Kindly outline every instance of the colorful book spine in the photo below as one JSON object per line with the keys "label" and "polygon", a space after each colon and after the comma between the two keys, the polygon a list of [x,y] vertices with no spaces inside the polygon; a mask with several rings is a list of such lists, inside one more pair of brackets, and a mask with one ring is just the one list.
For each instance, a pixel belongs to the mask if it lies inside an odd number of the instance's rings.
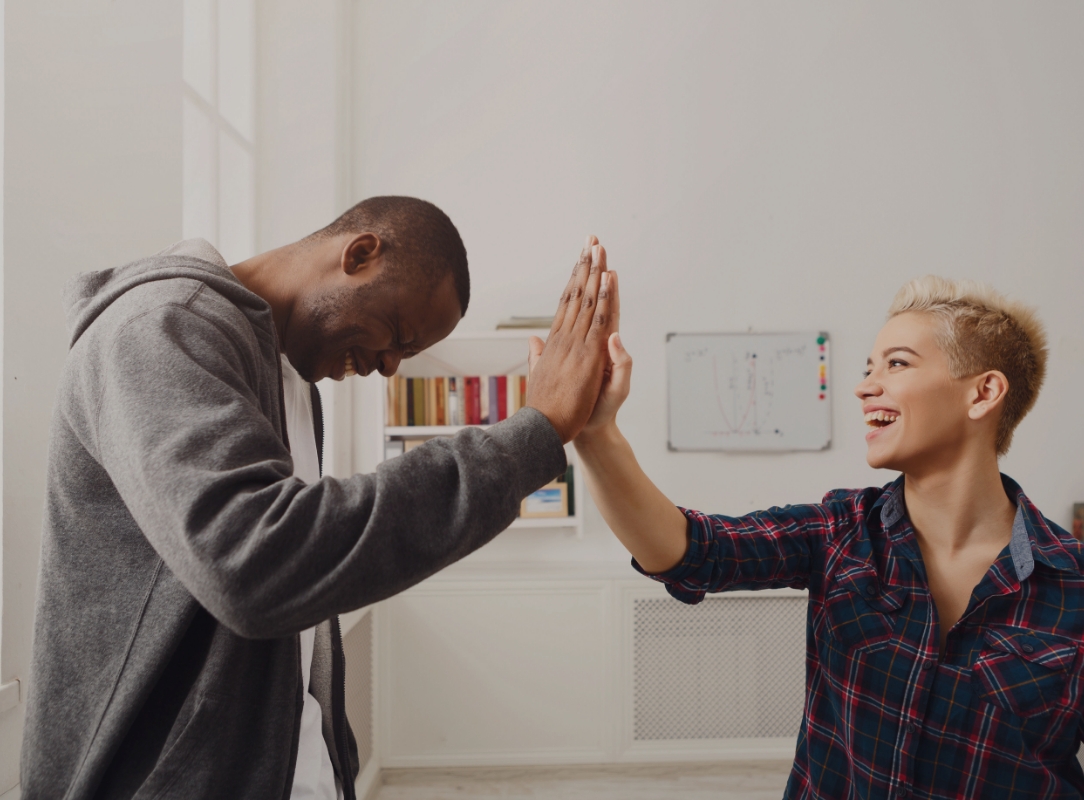
{"label": "colorful book spine", "polygon": [[477,376],[468,378],[471,388],[471,421],[467,424],[481,424],[482,420],[482,409],[481,386],[480,380]]}
{"label": "colorful book spine", "polygon": [[413,386],[414,422],[412,424],[422,426],[426,424],[426,411],[425,382],[423,378],[413,378],[409,380]]}
{"label": "colorful book spine", "polygon": [[513,415],[524,406],[526,399],[526,376],[513,374],[494,376],[455,376],[428,378],[408,378],[397,376],[387,379],[386,424],[390,426],[458,426],[496,423]]}
{"label": "colorful book spine", "polygon": [[431,379],[423,379],[426,387],[426,425],[430,426],[434,426],[438,424],[436,420],[437,416],[436,388],[435,381]]}
{"label": "colorful book spine", "polygon": [[458,386],[458,379],[455,377],[449,377],[446,381],[446,406],[449,424],[454,425],[461,425],[458,412],[459,407]]}
{"label": "colorful book spine", "polygon": [[495,389],[497,397],[496,409],[498,413],[496,421],[507,419],[508,415],[508,385],[507,376],[501,375],[490,380],[495,381]]}

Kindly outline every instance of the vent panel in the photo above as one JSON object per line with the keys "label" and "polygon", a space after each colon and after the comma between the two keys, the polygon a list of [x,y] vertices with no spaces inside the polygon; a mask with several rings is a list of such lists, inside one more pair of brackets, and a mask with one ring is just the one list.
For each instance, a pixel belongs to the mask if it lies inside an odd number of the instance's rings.
{"label": "vent panel", "polygon": [[649,741],[777,737],[796,737],[803,712],[805,678],[806,597],[712,597],[693,607],[669,598],[635,599],[633,613],[633,671],[634,741]]}

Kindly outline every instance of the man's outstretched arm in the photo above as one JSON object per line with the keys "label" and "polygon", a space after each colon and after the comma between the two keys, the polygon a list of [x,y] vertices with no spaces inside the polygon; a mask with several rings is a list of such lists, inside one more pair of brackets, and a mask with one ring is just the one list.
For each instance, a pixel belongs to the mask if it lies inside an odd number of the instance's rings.
{"label": "man's outstretched arm", "polygon": [[471,428],[450,439],[435,440],[381,466],[375,474],[323,480],[307,485],[291,476],[290,455],[253,395],[243,351],[194,305],[167,304],[140,314],[125,325],[99,361],[85,365],[89,375],[102,382],[99,401],[80,412],[94,421],[93,447],[133,519],[169,569],[215,618],[242,635],[265,638],[292,634],[329,617],[400,592],[487,543],[513,520],[522,498],[565,470],[563,443],[576,435],[590,416],[607,362],[605,345],[612,322],[609,292],[601,290],[605,265],[586,247],[563,299],[553,333],[553,348],[537,361],[527,409],[488,430]]}

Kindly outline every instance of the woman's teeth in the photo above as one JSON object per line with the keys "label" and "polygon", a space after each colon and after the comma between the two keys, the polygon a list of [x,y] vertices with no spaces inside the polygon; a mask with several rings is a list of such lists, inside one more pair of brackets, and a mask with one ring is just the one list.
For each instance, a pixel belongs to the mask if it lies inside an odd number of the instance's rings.
{"label": "woman's teeth", "polygon": [[899,415],[889,412],[879,410],[865,414],[865,422],[869,427],[878,428],[883,427],[894,422],[898,419]]}
{"label": "woman's teeth", "polygon": [[345,368],[344,377],[356,376],[358,374],[353,359],[352,354],[348,353],[345,358]]}

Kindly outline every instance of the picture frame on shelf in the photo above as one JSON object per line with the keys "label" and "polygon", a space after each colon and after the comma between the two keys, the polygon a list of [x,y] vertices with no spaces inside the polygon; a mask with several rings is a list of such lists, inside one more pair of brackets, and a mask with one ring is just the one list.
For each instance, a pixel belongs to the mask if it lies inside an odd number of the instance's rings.
{"label": "picture frame on shelf", "polygon": [[556,518],[569,516],[568,501],[568,487],[566,483],[560,482],[552,482],[529,495],[521,502],[520,517],[528,519],[535,518]]}

